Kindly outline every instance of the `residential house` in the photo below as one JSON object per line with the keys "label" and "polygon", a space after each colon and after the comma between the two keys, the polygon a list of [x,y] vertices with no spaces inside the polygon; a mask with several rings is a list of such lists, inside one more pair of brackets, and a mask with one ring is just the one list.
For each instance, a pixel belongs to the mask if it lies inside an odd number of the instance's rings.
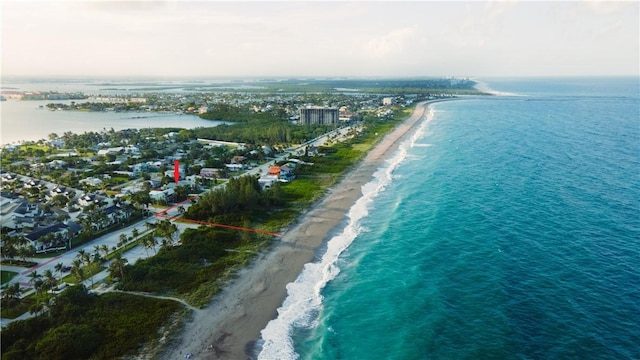
{"label": "residential house", "polygon": [[243,164],[247,159],[245,156],[235,155],[231,160],[231,164]]}
{"label": "residential house", "polygon": [[58,195],[63,195],[68,197],[72,195],[70,193],[65,186],[56,186],[56,187],[50,190],[44,197],[48,200],[54,199],[53,198]]}
{"label": "residential house", "polygon": [[170,188],[166,188],[168,189],[160,190],[153,190],[149,192],[149,195],[152,201],[161,202],[166,202],[166,203],[170,202],[174,199],[175,195],[174,189]]}
{"label": "residential house", "polygon": [[276,176],[276,177],[280,175],[280,166],[270,166],[268,171],[268,175],[272,176]]}
{"label": "residential house", "polygon": [[101,196],[99,196],[95,194],[83,194],[78,200],[78,204],[83,207],[85,207],[91,204],[100,204],[103,200],[104,202],[105,198]]}
{"label": "residential house", "polygon": [[16,175],[9,173],[7,173],[2,176],[2,181],[5,182],[12,182],[16,180],[17,179]]}
{"label": "residential house", "polygon": [[149,170],[149,163],[147,162],[145,163],[140,163],[132,165],[129,166],[129,167],[132,171],[135,174],[139,174],[143,172],[145,172]]}
{"label": "residential house", "polygon": [[109,154],[111,154],[115,155],[120,154],[124,152],[124,147],[111,147],[113,148],[102,149],[97,152],[97,155],[100,156],[105,156]]}
{"label": "residential house", "polygon": [[103,209],[109,220],[109,225],[121,222],[127,220],[132,214],[132,210],[127,208],[122,207],[117,205],[112,205]]}
{"label": "residential house", "polygon": [[225,167],[230,171],[238,171],[242,170],[246,168],[246,165],[242,164],[225,164]]}
{"label": "residential house", "polygon": [[[31,232],[23,237],[38,251],[44,250],[53,246],[53,241],[52,237],[59,237],[65,240],[69,238],[70,231],[68,226],[63,223],[59,222],[39,230]],[[46,236],[50,234],[53,236]]]}
{"label": "residential house", "polygon": [[70,194],[66,187],[62,186],[56,186],[56,187],[51,190],[50,189],[49,196],[52,197],[53,197],[57,195],[63,195],[67,196]]}
{"label": "residential house", "polygon": [[24,188],[39,188],[40,186],[40,181],[36,179],[32,179],[24,183]]}
{"label": "residential house", "polygon": [[258,179],[259,183],[262,188],[262,189],[266,189],[272,187],[274,183],[278,182],[278,176],[276,175],[264,175]]}
{"label": "residential house", "polygon": [[[179,171],[179,180],[183,180],[185,177],[185,166],[183,165],[179,165],[178,169]],[[164,172],[164,176],[167,176],[173,179],[174,177],[175,169],[169,169],[171,170],[167,170]]]}
{"label": "residential house", "polygon": [[294,170],[291,166],[284,165],[280,167],[280,172],[279,177],[280,181],[287,182],[291,181],[296,178],[295,177]]}
{"label": "residential house", "polygon": [[220,178],[220,169],[214,168],[202,168],[200,171],[200,176],[203,178],[209,179],[216,178]]}
{"label": "residential house", "polygon": [[103,183],[104,182],[100,179],[92,177],[88,177],[90,178],[86,178],[79,181],[80,184],[83,184],[88,185],[94,187],[98,187],[102,185]]}
{"label": "residential house", "polygon": [[46,164],[51,169],[60,169],[64,168],[67,164],[67,162],[62,160],[53,160]]}
{"label": "residential house", "polygon": [[289,182],[295,178],[293,166],[294,168],[295,164],[291,164],[290,166],[286,165],[278,166],[270,166],[268,172],[267,176],[277,177],[280,181],[285,182]]}

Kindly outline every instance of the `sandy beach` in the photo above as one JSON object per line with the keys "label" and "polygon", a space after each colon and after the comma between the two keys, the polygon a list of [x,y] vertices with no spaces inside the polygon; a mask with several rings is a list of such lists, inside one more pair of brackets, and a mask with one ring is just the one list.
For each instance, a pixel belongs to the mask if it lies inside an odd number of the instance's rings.
{"label": "sandy beach", "polygon": [[184,359],[186,354],[192,354],[192,359],[245,359],[250,358],[246,351],[260,336],[260,331],[277,315],[277,311],[286,297],[286,285],[296,279],[306,263],[310,262],[316,257],[316,251],[343,222],[348,211],[362,195],[361,187],[371,180],[373,174],[398,148],[403,139],[412,132],[421,121],[426,113],[427,105],[436,101],[418,103],[413,114],[386,136],[367,154],[365,158],[348,173],[320,200],[300,217],[267,252],[262,254],[247,268],[243,269],[207,307],[193,312],[191,321],[187,323],[180,340],[162,355],[161,359]]}

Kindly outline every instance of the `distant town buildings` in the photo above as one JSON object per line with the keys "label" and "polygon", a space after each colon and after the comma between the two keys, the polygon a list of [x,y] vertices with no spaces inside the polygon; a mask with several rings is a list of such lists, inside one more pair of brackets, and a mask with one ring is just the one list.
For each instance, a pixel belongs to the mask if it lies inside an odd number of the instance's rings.
{"label": "distant town buildings", "polygon": [[308,106],[300,109],[300,123],[306,125],[313,124],[317,124],[326,125],[335,124],[339,123],[339,110],[336,108],[326,107],[312,106]]}
{"label": "distant town buildings", "polygon": [[395,99],[392,97],[384,97],[382,100],[383,107],[384,106],[386,106],[391,105],[395,103]]}

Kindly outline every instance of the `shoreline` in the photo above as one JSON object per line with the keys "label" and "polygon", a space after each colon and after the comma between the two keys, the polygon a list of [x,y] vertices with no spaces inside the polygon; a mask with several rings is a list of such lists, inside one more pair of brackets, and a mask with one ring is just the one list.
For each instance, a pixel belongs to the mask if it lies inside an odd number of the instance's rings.
{"label": "shoreline", "polygon": [[281,306],[287,295],[286,285],[296,280],[305,265],[315,259],[318,249],[328,241],[339,225],[343,224],[349,210],[362,195],[361,187],[370,181],[373,175],[399,147],[401,143],[422,121],[430,104],[458,98],[423,101],[417,104],[412,114],[377,143],[354,168],[348,171],[316,204],[300,215],[297,221],[269,249],[262,253],[247,267],[239,270],[235,278],[225,285],[223,290],[213,298],[206,308],[193,313],[191,319],[186,323],[179,340],[167,347],[161,355],[160,359],[177,359],[190,352],[195,358],[208,359],[246,359],[252,356],[246,352],[252,350],[256,341],[260,339],[262,329],[277,316],[277,309]]}

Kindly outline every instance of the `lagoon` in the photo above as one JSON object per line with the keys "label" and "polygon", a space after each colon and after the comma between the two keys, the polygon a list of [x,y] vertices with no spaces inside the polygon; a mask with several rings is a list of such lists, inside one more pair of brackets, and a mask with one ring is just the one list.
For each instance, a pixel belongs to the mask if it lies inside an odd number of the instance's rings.
{"label": "lagoon", "polygon": [[[113,130],[151,128],[174,127],[190,129],[200,127],[212,127],[225,123],[221,121],[204,120],[194,115],[148,112],[94,112],[72,111],[52,111],[45,108],[46,104],[53,101],[46,100],[42,101],[3,101],[0,105],[0,144],[15,144],[25,141],[37,141],[41,139],[47,139],[49,134],[54,133],[61,135],[65,132],[81,133],[113,128]],[[58,103],[69,103],[72,101],[54,101]]]}

